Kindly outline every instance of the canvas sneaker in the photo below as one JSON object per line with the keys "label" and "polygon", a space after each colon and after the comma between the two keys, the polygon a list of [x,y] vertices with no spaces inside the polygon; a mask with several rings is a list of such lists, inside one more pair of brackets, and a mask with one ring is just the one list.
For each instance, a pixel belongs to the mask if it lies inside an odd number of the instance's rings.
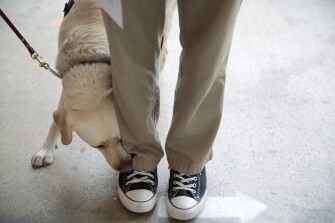
{"label": "canvas sneaker", "polygon": [[170,170],[170,174],[168,194],[167,205],[167,211],[170,216],[176,219],[181,220],[188,220],[197,217],[201,213],[204,208],[206,201],[207,196],[206,181],[207,181],[205,167],[200,173],[192,175],[186,175],[182,173],[176,171],[172,169]]}
{"label": "canvas sneaker", "polygon": [[154,208],[157,198],[157,188],[158,182],[157,171],[157,167],[154,171],[150,172],[138,171],[133,169],[125,173],[119,173],[118,195],[120,200],[124,207],[133,212],[141,213],[148,212]]}

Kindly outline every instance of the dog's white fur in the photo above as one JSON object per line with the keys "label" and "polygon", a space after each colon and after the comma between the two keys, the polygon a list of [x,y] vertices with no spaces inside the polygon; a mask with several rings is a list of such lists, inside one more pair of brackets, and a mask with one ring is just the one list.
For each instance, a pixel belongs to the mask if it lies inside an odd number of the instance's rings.
{"label": "dog's white fur", "polygon": [[[32,158],[32,166],[35,168],[45,166],[52,163],[55,150],[59,136],[61,136],[61,142],[65,145],[71,144],[72,138],[72,131],[76,132],[82,140],[90,145],[99,149],[105,157],[110,166],[114,169],[120,171],[125,171],[131,167],[131,155],[126,152],[121,145],[121,140],[119,128],[116,117],[112,94],[111,66],[107,63],[105,63],[110,61],[109,51],[106,33],[100,9],[96,4],[94,0],[76,0],[72,8],[63,20],[59,31],[58,48],[58,54],[56,62],[56,67],[60,74],[64,77],[62,81],[63,88],[59,104],[57,109],[53,115],[54,122],[50,126],[49,132],[42,147]],[[166,18],[166,22],[163,35],[165,40],[160,59],[161,69],[163,69],[167,55],[166,44],[167,37],[171,26],[171,18],[177,4],[175,0],[168,0]]]}

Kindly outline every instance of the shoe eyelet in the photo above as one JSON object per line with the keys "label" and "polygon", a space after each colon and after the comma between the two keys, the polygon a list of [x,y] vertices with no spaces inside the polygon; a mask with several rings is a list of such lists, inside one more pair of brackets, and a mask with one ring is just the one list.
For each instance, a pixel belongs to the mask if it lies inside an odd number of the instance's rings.
{"label": "shoe eyelet", "polygon": [[194,194],[197,192],[194,190],[191,192]]}
{"label": "shoe eyelet", "polygon": [[127,175],[126,180],[129,180],[131,178],[128,176]]}
{"label": "shoe eyelet", "polygon": [[195,181],[197,181],[197,177],[195,177]]}
{"label": "shoe eyelet", "polygon": [[176,174],[173,174],[174,179],[176,176]]}
{"label": "shoe eyelet", "polygon": [[154,181],[152,184],[153,185],[155,185]]}
{"label": "shoe eyelet", "polygon": [[173,185],[176,185],[177,182],[175,181],[173,181]]}
{"label": "shoe eyelet", "polygon": [[196,184],[194,182],[193,187],[196,188]]}
{"label": "shoe eyelet", "polygon": [[171,190],[176,191],[176,188],[175,187]]}

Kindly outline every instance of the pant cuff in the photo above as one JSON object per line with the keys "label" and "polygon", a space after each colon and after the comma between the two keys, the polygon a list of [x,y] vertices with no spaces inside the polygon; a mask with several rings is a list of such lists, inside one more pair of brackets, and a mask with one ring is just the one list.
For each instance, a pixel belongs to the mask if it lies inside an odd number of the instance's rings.
{"label": "pant cuff", "polygon": [[184,162],[185,161],[177,160],[172,160],[174,161],[169,160],[169,169],[172,169],[181,173],[188,175],[193,175],[201,172],[206,164],[209,160],[209,158],[206,162],[200,165],[189,165]]}
{"label": "pant cuff", "polygon": [[132,169],[140,171],[145,171],[147,172],[152,171],[157,167],[160,160],[156,162],[149,161],[145,161],[133,159],[132,162]]}

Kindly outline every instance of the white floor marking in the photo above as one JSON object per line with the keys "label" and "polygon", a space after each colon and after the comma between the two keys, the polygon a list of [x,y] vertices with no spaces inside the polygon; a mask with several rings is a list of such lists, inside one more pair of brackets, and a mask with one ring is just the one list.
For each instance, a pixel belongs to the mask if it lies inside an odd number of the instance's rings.
{"label": "white floor marking", "polygon": [[[251,220],[256,217],[259,213],[267,209],[266,205],[247,196],[237,191],[235,197],[208,197],[207,200],[206,205],[202,213],[198,218],[240,218],[243,223],[247,222]],[[166,209],[166,201],[167,197],[165,196],[159,199],[158,206],[158,216],[161,218],[167,218],[168,216]]]}

